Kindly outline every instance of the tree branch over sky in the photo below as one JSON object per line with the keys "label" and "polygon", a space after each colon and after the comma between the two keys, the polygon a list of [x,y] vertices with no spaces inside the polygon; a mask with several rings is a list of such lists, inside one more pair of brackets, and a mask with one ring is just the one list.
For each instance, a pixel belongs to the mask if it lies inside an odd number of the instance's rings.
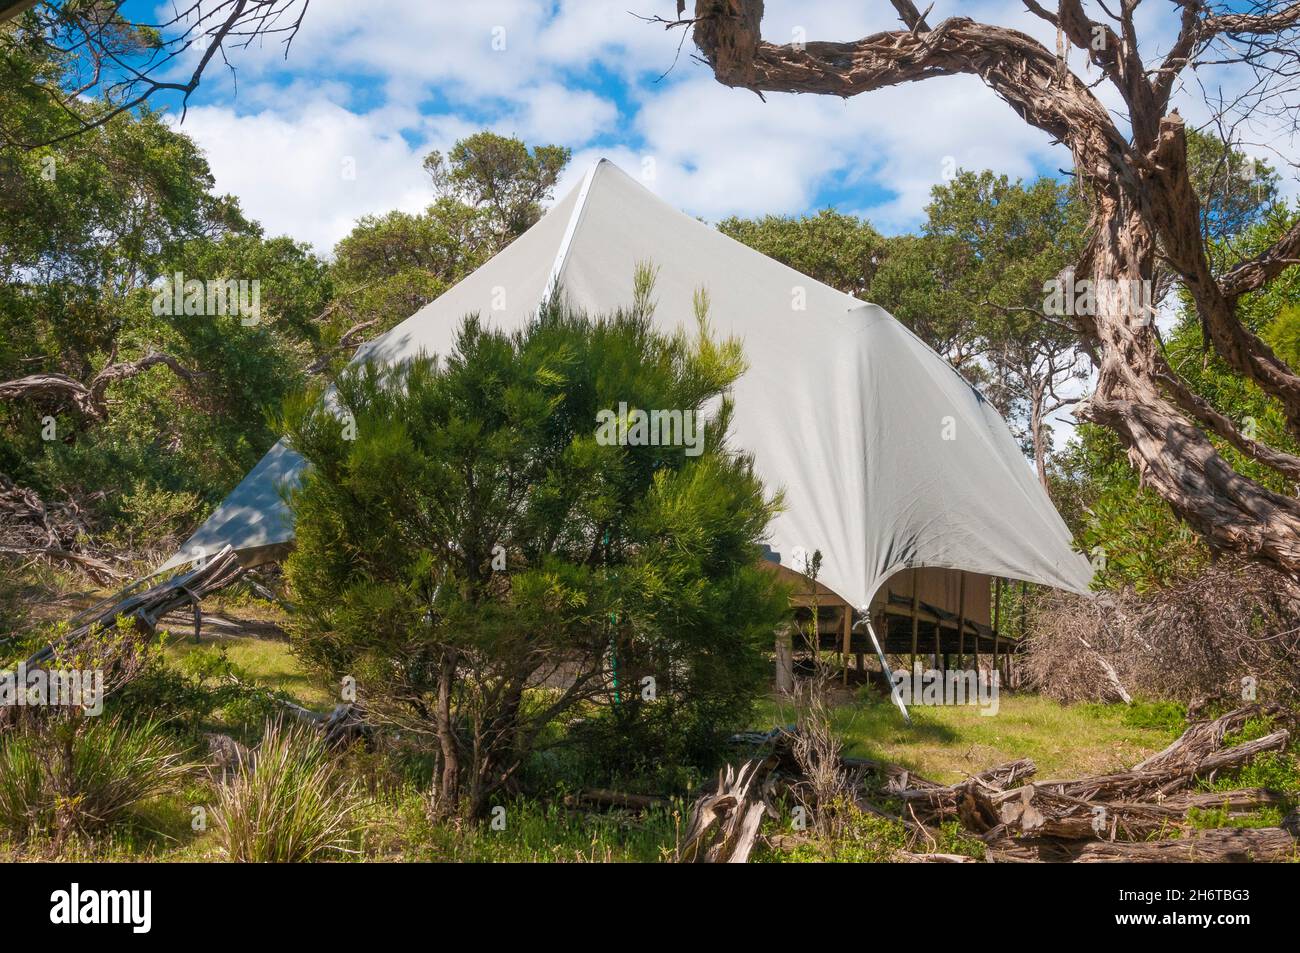
{"label": "tree branch over sky", "polygon": [[168,92],[181,96],[182,113],[209,68],[218,61],[234,75],[235,69],[227,58],[226,51],[269,39],[283,44],[286,56],[308,9],[311,0],[192,0],[175,5],[170,16],[157,22],[136,22],[122,16],[123,0],[0,0],[0,44],[38,43],[46,46],[55,54],[64,74],[59,85],[64,122],[39,140],[16,143],[29,148],[49,145],[93,129]]}
{"label": "tree branch over sky", "polygon": [[[1224,415],[1189,401],[1164,355],[1151,313],[1133,313],[1119,290],[1136,283],[1150,288],[1162,268],[1185,290],[1214,350],[1230,368],[1279,402],[1292,434],[1300,434],[1300,377],[1238,316],[1240,296],[1261,288],[1300,257],[1300,226],[1289,229],[1272,247],[1225,274],[1216,273],[1203,229],[1200,198],[1192,185],[1184,120],[1169,104],[1194,67],[1195,81],[1208,87],[1204,67],[1229,65],[1250,71],[1245,93],[1232,99],[1207,96],[1217,127],[1230,133],[1249,115],[1283,118],[1293,127],[1300,99],[1295,86],[1300,3],[1253,3],[1246,8],[1186,0],[1169,4],[1180,28],[1172,48],[1155,66],[1145,63],[1135,21],[1138,0],[1103,6],[1063,0],[1053,8],[1028,0],[1028,10],[1058,29],[1056,51],[1022,31],[961,17],[925,18],[910,0],[893,0],[903,27],[852,40],[777,44],[762,39],[763,0],[697,0],[690,24],[695,44],[720,83],[757,92],[791,92],[849,96],[956,73],[977,76],[1026,122],[1069,147],[1092,213],[1086,248],[1067,278],[1088,278],[1097,289],[1095,313],[1075,316],[1077,336],[1097,363],[1097,387],[1075,415],[1116,431],[1143,479],[1214,546],[1259,557],[1300,579],[1300,504],[1239,473],[1228,463],[1198,424],[1207,424],[1233,446],[1257,448],[1256,460],[1291,470],[1289,459],[1244,438]],[[1120,94],[1126,113],[1123,127],[1098,97],[1093,69]],[[1090,63],[1088,79],[1070,68],[1071,54]]]}

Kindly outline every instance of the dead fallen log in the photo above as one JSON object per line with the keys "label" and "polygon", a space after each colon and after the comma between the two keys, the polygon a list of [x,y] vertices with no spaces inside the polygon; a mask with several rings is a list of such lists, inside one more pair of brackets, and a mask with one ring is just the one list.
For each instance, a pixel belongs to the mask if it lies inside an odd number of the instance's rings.
{"label": "dead fallen log", "polygon": [[232,549],[228,546],[198,566],[141,591],[133,591],[134,585],[86,609],[73,618],[57,643],[45,646],[27,659],[26,666],[31,669],[47,663],[61,650],[76,646],[93,631],[113,628],[120,619],[129,619],[138,631],[152,635],[162,617],[183,607],[189,607],[193,613],[196,634],[201,624],[200,603],[205,596],[234,582],[244,571]]}
{"label": "dead fallen log", "polygon": [[910,863],[977,863],[977,859],[964,855],[941,853],[916,853],[904,851],[899,851],[893,856],[900,861]]}
{"label": "dead fallen log", "polygon": [[1187,755],[1167,764],[1108,775],[1071,780],[1051,780],[1036,782],[1036,786],[1083,800],[1139,801],[1170,795],[1187,787],[1194,781],[1212,776],[1225,770],[1241,767],[1263,752],[1284,749],[1289,740],[1289,732],[1284,729],[1233,747],[1216,750],[1199,750],[1196,757]]}
{"label": "dead fallen log", "polygon": [[1275,792],[1192,793],[1185,790],[1195,779],[1212,777],[1223,769],[1241,767],[1263,751],[1284,749],[1290,734],[1285,729],[1240,745],[1205,754],[1199,761],[1179,760],[1171,767],[1065,782],[1054,781],[1033,783],[1007,791],[970,790],[966,795],[978,809],[967,813],[976,820],[967,827],[980,834],[1052,837],[1073,840],[1097,838],[1136,841],[1182,826],[1192,807],[1219,807],[1226,799],[1229,810],[1239,813],[1282,803],[1283,797]]}
{"label": "dead fallen log", "polygon": [[[956,817],[965,829],[982,837],[1000,860],[1089,862],[1130,859],[1190,859],[1192,854],[1209,859],[1232,859],[1249,854],[1264,860],[1290,857],[1300,822],[1285,823],[1271,834],[1208,833],[1189,829],[1188,814],[1195,809],[1224,811],[1227,818],[1242,817],[1265,807],[1277,807],[1288,803],[1283,793],[1260,788],[1220,792],[1196,792],[1191,785],[1245,765],[1262,752],[1285,749],[1290,735],[1284,728],[1250,741],[1224,748],[1224,739],[1255,718],[1283,714],[1278,706],[1253,704],[1191,727],[1169,746],[1125,772],[1077,779],[1061,779],[1023,783],[1032,773],[1032,763],[1008,763],[953,785],[939,785],[896,766],[871,763],[868,767],[884,780],[883,791],[902,802],[901,816],[931,826]],[[1148,853],[1131,845],[1156,844]]]}
{"label": "dead fallen log", "polygon": [[[841,758],[841,765],[852,780],[852,801],[858,810],[897,822],[936,845],[926,829],[955,817],[966,830],[982,836],[992,860],[1007,862],[1071,862],[1288,860],[1295,857],[1300,829],[1300,813],[1293,812],[1278,828],[1191,830],[1188,815],[1193,810],[1223,810],[1227,818],[1243,817],[1262,808],[1283,806],[1289,801],[1283,793],[1263,788],[1197,792],[1193,783],[1245,765],[1262,752],[1285,749],[1290,733],[1284,729],[1226,748],[1223,740],[1253,719],[1283,713],[1277,706],[1249,705],[1213,720],[1192,725],[1175,742],[1127,771],[1093,777],[1026,782],[1037,770],[1029,758],[1008,762],[951,785],[939,784],[899,765],[862,758]],[[743,862],[748,856],[765,812],[775,816],[768,794],[773,783],[797,785],[801,776],[787,730],[776,734],[771,755],[725,771],[715,791],[697,800],[678,859]],[[958,862],[948,857],[915,851],[915,842],[898,857],[909,862]],[[891,802],[881,807],[869,795],[874,791],[902,805],[896,813]],[[864,784],[870,774],[876,783]]]}
{"label": "dead fallen log", "polygon": [[1215,719],[1194,724],[1166,748],[1138,763],[1132,770],[1136,772],[1163,769],[1179,769],[1198,761],[1222,746],[1226,734],[1241,730],[1252,718],[1281,715],[1285,712],[1280,706],[1269,704],[1250,704],[1237,709]]}
{"label": "dead fallen log", "polygon": [[[158,621],[165,615],[187,605],[192,610],[196,633],[201,625],[200,602],[206,595],[231,583],[244,572],[230,546],[197,567],[145,589],[138,589],[146,580],[142,580],[81,611],[59,630],[56,638],[29,656],[21,666],[28,673],[61,665],[76,654],[79,667],[92,667],[103,671],[105,695],[111,694],[136,677],[143,668],[144,640],[123,640],[92,637],[115,630],[123,620],[128,621],[131,629],[146,638],[156,633]],[[17,717],[15,707],[0,708],[0,722],[10,722]]]}
{"label": "dead fallen log", "polygon": [[991,862],[1064,862],[1077,863],[1190,862],[1213,863],[1280,862],[1298,859],[1297,841],[1283,828],[1225,828],[1192,831],[1187,836],[1175,839],[1140,841],[1063,841],[1048,837],[1020,839],[990,846],[986,856]]}
{"label": "dead fallen log", "polygon": [[650,810],[668,804],[667,799],[657,796],[634,794],[605,789],[588,789],[565,796],[564,803],[569,807],[580,807],[584,806],[642,811]]}
{"label": "dead fallen log", "polygon": [[[953,785],[939,785],[914,775],[910,777],[901,774],[885,788],[886,792],[900,799],[904,806],[904,813],[913,816],[926,823],[940,823],[965,811],[979,813],[983,810],[978,800],[971,795],[973,791],[1001,791],[1036,773],[1036,764],[1030,759],[1019,759],[994,767]],[[979,828],[984,829],[996,823],[997,811],[993,809],[988,823]],[[895,783],[901,785],[911,784],[911,787],[890,787]]]}
{"label": "dead fallen log", "polygon": [[1183,829],[1192,809],[1224,809],[1228,818],[1241,817],[1265,807],[1285,805],[1289,799],[1283,793],[1261,788],[1179,795],[1162,801],[1136,802],[1082,801],[1033,784],[988,798],[998,811],[1000,821],[985,837],[994,840],[1011,834],[1077,840],[1097,839],[1137,841]]}

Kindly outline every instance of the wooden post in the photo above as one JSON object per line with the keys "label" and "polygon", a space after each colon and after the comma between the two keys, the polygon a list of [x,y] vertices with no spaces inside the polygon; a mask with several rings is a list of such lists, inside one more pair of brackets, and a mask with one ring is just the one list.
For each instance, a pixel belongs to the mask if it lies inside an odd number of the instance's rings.
{"label": "wooden post", "polygon": [[994,643],[992,669],[994,673],[999,673],[1000,613],[1000,605],[1003,581],[1001,577],[997,577],[995,584],[994,615],[993,625],[994,633]]}
{"label": "wooden post", "polygon": [[788,627],[783,626],[777,630],[775,643],[776,663],[776,688],[779,693],[788,694],[794,689],[792,632]]}
{"label": "wooden post", "polygon": [[912,588],[911,617],[911,664],[908,677],[914,677],[916,669],[916,658],[918,650],[919,600],[919,589],[916,569],[911,569],[910,574]]}
{"label": "wooden post", "polygon": [[936,670],[942,671],[946,668],[943,656],[941,643],[942,627],[942,619],[936,614],[935,619],[935,655],[936,659],[935,664]]}
{"label": "wooden post", "polygon": [[[1022,580],[1021,591],[1020,614],[1020,625],[1019,638],[1022,644],[1026,634],[1027,628],[1027,593],[1028,583]],[[1007,664],[1008,670],[1008,687],[1013,682],[1016,674],[1013,670],[1013,660],[1008,658]]]}
{"label": "wooden post", "polygon": [[965,618],[964,614],[965,602],[966,578],[964,571],[959,571],[959,600],[958,623],[958,654],[957,665],[958,669],[963,669],[965,660],[964,653],[965,627]]}

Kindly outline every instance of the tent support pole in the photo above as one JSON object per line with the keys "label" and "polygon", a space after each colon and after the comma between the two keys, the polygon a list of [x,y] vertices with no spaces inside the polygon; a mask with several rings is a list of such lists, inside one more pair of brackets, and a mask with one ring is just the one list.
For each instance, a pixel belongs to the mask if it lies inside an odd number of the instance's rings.
{"label": "tent support pole", "polygon": [[880,641],[871,623],[868,606],[867,612],[858,624],[865,623],[870,638],[872,642],[881,665],[883,673],[890,687],[891,698],[902,714],[906,723],[910,726],[912,722],[906,706],[902,700],[898,685],[892,677],[887,660]]}

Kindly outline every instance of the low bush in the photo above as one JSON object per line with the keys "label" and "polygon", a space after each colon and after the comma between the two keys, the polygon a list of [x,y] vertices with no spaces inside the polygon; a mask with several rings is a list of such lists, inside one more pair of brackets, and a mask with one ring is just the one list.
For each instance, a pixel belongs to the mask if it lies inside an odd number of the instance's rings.
{"label": "low bush", "polygon": [[0,737],[0,827],[20,840],[53,833],[61,840],[71,833],[91,834],[112,824],[145,800],[168,792],[189,769],[180,749],[153,721],[129,726],[117,718],[60,718],[49,716]]}
{"label": "low bush", "polygon": [[225,860],[240,862],[303,862],[337,858],[353,853],[360,826],[358,812],[362,800],[353,782],[343,780],[325,744],[318,737],[305,731],[273,723],[267,725],[261,742],[254,755],[242,760],[231,781],[219,789],[214,819],[215,839]]}

